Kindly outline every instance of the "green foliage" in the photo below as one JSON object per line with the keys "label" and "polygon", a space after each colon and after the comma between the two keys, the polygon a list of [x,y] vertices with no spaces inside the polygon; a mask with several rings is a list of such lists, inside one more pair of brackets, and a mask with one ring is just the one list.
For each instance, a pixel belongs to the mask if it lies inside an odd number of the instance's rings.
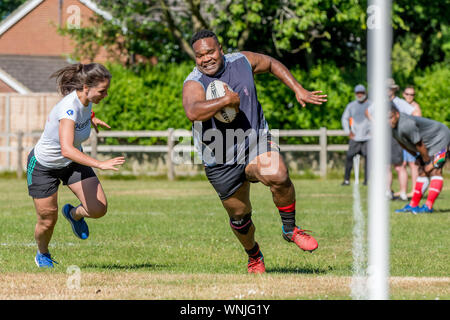
{"label": "green foliage", "polygon": [[[194,67],[192,62],[162,64],[133,71],[117,64],[109,66],[113,76],[108,96],[97,108],[96,113],[99,118],[107,122],[115,130],[165,130],[169,128],[178,128],[191,129],[191,123],[185,115],[182,103],[182,88],[184,80]],[[270,127],[276,129],[317,129],[324,126],[330,129],[341,129],[340,119],[347,104],[354,99],[353,89],[356,84],[361,83],[365,85],[365,75],[356,70],[349,70],[337,67],[334,63],[320,63],[308,71],[297,67],[291,68],[292,75],[309,91],[321,90],[328,95],[328,101],[321,105],[308,104],[304,109],[297,103],[294,93],[270,73],[255,75],[255,81],[259,99]],[[407,82],[397,81],[403,89],[407,84],[413,84],[416,88],[416,98],[421,107],[424,116],[450,124],[449,98],[446,93],[450,85],[450,70],[447,65],[442,63],[426,69],[423,73],[413,73],[413,81]],[[126,143],[137,143],[144,144],[162,142],[155,139],[128,139]],[[346,143],[345,138],[331,138],[330,143]],[[302,143],[314,142],[316,138],[303,138]],[[298,144],[299,138],[292,138],[286,142]],[[111,143],[119,140],[107,140]]]}
{"label": "green foliage", "polygon": [[289,129],[317,129],[321,127],[326,127],[330,129],[341,129],[340,119],[343,111],[348,103],[354,99],[352,88],[357,84],[347,83],[344,79],[343,72],[332,64],[319,64],[308,72],[297,68],[291,69],[292,74],[306,89],[311,91],[320,90],[328,95],[328,102],[321,105],[308,105],[304,108],[298,103],[293,92],[276,78],[269,74],[257,75],[256,80],[258,93],[258,97],[263,107],[267,121],[272,128]]}
{"label": "green foliage", "polygon": [[[182,103],[182,88],[184,79],[192,71],[193,65],[186,63],[179,64],[175,63],[163,65],[159,63],[157,66],[144,68],[136,72],[117,65],[108,66],[113,76],[109,91],[109,96],[101,102],[96,113],[99,118],[105,121],[115,130],[165,130],[169,128],[181,128],[190,129],[191,124],[185,115]],[[146,143],[147,139],[138,139],[139,143]]]}
{"label": "green foliage", "polygon": [[450,28],[448,25],[442,24],[441,27],[441,31],[437,34],[435,40],[434,38],[434,42],[440,43],[441,48],[445,55],[445,61],[446,63],[450,63]]}
{"label": "green foliage", "polygon": [[[211,26],[218,35],[226,50],[247,50],[265,53],[276,57],[288,65],[293,65],[303,61],[309,69],[318,60],[332,60],[341,65],[345,63],[353,64],[362,61],[365,46],[363,43],[365,35],[365,1],[353,0],[297,0],[285,1],[261,0],[249,2],[242,0],[232,0],[229,6],[210,4],[208,9],[212,17]],[[335,58],[340,55],[340,59]]]}
{"label": "green foliage", "polygon": [[448,12],[445,8],[449,8],[450,0],[395,0],[393,4],[394,36],[394,43],[401,40],[408,34],[413,38],[420,36],[422,40],[422,45],[423,53],[418,62],[417,67],[421,69],[428,67],[437,62],[442,62],[448,54],[449,33]]}
{"label": "green foliage", "polygon": [[422,111],[424,117],[430,118],[444,123],[448,126],[450,126],[450,108],[449,110],[450,100],[448,90],[450,86],[450,69],[448,64],[436,64],[431,67],[426,69],[423,74],[414,77],[416,96],[416,101],[420,104]]}
{"label": "green foliage", "polygon": [[[353,93],[353,89],[356,84],[360,82],[355,75],[330,63],[323,63],[314,67],[308,72],[297,67],[290,70],[295,78],[302,84],[304,88],[310,91],[320,90],[324,93],[328,95],[328,101],[321,105],[315,105],[309,104],[304,108],[298,103],[293,92],[276,78],[269,74],[258,75],[256,78],[256,84],[258,92],[258,98],[261,103],[267,120],[271,128],[284,129],[318,129],[321,127],[325,127],[329,129],[341,129],[341,124],[340,120],[343,112],[347,104],[355,99]],[[318,137],[310,138],[288,138],[285,143],[318,143]],[[329,143],[347,143],[346,138],[340,137],[330,138]],[[352,77],[351,81],[347,79]]]}
{"label": "green foliage", "polygon": [[24,0],[1,0],[0,3],[0,21],[5,18],[18,7],[26,1]]}
{"label": "green foliage", "polygon": [[[194,67],[194,63],[169,63],[141,69],[135,72],[116,64],[108,67],[113,75],[108,97],[97,107],[96,114],[99,118],[105,121],[115,130],[165,130],[169,128],[179,128],[190,129],[191,123],[185,115],[182,103],[182,88],[184,80]],[[302,108],[296,99],[294,93],[271,74],[265,74],[257,75],[255,79],[259,99],[262,105],[267,120],[271,128],[284,129],[317,129],[321,127],[326,127],[330,129],[341,129],[340,118],[345,107],[354,97],[351,89],[358,83],[347,80],[353,76],[331,64],[320,64],[308,72],[295,67],[291,71],[296,78],[308,90],[321,90],[328,95],[328,102],[320,106],[312,105]],[[127,143],[159,143],[154,139],[128,139]],[[107,141],[113,143],[119,141],[111,139]],[[305,142],[312,141],[306,138]]]}
{"label": "green foliage", "polygon": [[179,61],[187,58],[186,53],[180,50],[179,39],[174,35],[180,34],[178,27],[192,28],[191,24],[184,26],[186,18],[183,14],[178,16],[179,20],[174,22],[178,25],[169,25],[168,19],[163,8],[164,1],[148,0],[144,1],[138,0],[123,1],[119,0],[97,0],[98,5],[104,10],[110,13],[113,19],[107,20],[96,14],[89,23],[81,28],[73,28],[63,27],[58,30],[63,35],[69,35],[77,44],[72,55],[74,59],[80,60],[84,58],[93,60],[101,47],[105,48],[115,61],[124,62],[128,65],[136,64],[137,57],[151,58],[156,57],[160,62]]}
{"label": "green foliage", "polygon": [[423,53],[423,47],[422,49],[423,42],[421,37],[407,34],[404,38],[394,44],[391,56],[392,66],[392,72],[397,82],[404,82],[409,80],[416,70],[419,61]]}
{"label": "green foliage", "polygon": [[[358,68],[366,63],[366,38],[367,0],[226,0],[207,1],[193,0],[176,1],[160,0],[92,0],[114,18],[110,22],[99,16],[92,20],[90,26],[85,25],[80,29],[60,29],[61,33],[70,35],[77,43],[73,59],[93,58],[100,47],[106,48],[108,52],[116,56],[116,60],[131,66],[141,60],[157,58],[161,62],[179,62],[194,57],[189,41],[194,32],[206,28],[216,32],[226,51],[246,50],[264,53],[275,57],[288,66],[299,64],[308,69],[323,61],[350,68]],[[394,30],[394,71],[400,75],[399,81],[411,81],[411,73],[404,65],[424,69],[437,62],[450,61],[450,35],[447,11],[442,9],[449,6],[450,0],[395,0],[392,6],[392,22]],[[24,0],[2,0],[0,4],[0,17],[7,15]]]}

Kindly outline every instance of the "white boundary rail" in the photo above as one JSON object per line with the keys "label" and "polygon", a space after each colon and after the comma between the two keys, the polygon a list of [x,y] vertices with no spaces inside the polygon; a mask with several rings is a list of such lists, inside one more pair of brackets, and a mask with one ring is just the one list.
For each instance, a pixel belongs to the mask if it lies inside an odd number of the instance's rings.
{"label": "white boundary rail", "polygon": [[[174,152],[190,152],[195,151],[193,145],[176,144],[176,142],[186,138],[192,138],[192,131],[183,129],[171,129],[160,131],[102,131],[98,134],[92,129],[90,140],[90,144],[83,146],[83,151],[88,152],[95,158],[99,153],[122,152],[150,153],[152,152],[163,153],[167,153],[168,169],[168,179],[173,180],[175,176],[174,171],[175,164],[173,160]],[[320,156],[320,176],[326,176],[327,170],[327,152],[332,151],[348,151],[348,144],[339,144],[331,145],[327,143],[327,138],[331,136],[347,136],[343,130],[328,130],[323,127],[317,130],[272,130],[272,135],[278,138],[295,137],[319,137],[319,144],[290,144],[280,145],[281,152],[292,152],[296,151],[305,152],[319,152]],[[15,133],[0,133],[0,138],[8,138],[15,137],[17,141],[16,145],[0,146],[0,152],[6,152],[9,164],[10,153],[16,153],[16,164],[6,169],[11,170],[13,166],[17,172],[17,176],[21,178],[25,166],[24,157],[34,146],[24,146],[24,138],[31,137],[37,140],[40,136],[41,132],[28,133],[19,132]],[[167,144],[161,145],[99,145],[99,138],[117,138],[167,138]]]}

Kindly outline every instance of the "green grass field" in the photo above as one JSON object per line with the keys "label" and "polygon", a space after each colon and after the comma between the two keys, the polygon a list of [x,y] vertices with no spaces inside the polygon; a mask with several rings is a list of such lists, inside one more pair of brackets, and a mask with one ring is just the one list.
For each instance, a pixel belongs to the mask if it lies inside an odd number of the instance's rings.
{"label": "green grass field", "polygon": [[[294,179],[297,196],[297,222],[302,228],[312,230],[320,246],[314,253],[305,253],[282,239],[280,218],[272,200],[270,190],[261,184],[252,184],[251,196],[257,240],[265,256],[267,273],[260,276],[246,274],[246,254],[230,230],[226,213],[213,189],[206,180],[172,182],[154,179],[121,180],[101,179],[109,202],[109,209],[106,216],[98,220],[89,220],[90,238],[85,241],[78,240],[73,234],[67,221],[60,215],[50,246],[52,255],[59,263],[54,270],[39,270],[34,263],[36,248],[34,239],[35,213],[31,198],[27,195],[26,180],[0,179],[0,220],[0,298],[29,299],[39,298],[58,299],[83,299],[89,297],[103,299],[350,299],[350,285],[352,273],[353,211],[352,187],[340,187],[340,180]],[[450,189],[447,185],[437,201],[434,214],[428,215],[394,214],[394,210],[406,204],[398,201],[391,202],[391,252],[390,257],[391,299],[450,299],[450,261],[449,257]],[[66,289],[67,267],[77,265],[81,271],[81,288],[77,291]],[[68,202],[76,205],[75,197],[67,188],[60,186],[59,207]],[[367,215],[367,187],[360,185],[363,210]],[[285,289],[296,283],[292,289]]]}

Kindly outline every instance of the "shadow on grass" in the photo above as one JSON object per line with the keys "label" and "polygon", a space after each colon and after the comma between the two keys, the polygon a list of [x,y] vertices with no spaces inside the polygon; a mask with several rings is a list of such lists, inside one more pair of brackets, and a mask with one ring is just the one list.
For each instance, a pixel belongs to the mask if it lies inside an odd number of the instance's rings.
{"label": "shadow on grass", "polygon": [[[435,209],[433,210],[433,214],[444,213],[448,213],[450,212],[450,208],[445,208],[441,209]],[[420,214],[423,215],[429,215],[427,214]]]}
{"label": "shadow on grass", "polygon": [[124,263],[124,264],[115,263],[107,264],[109,263],[98,264],[90,263],[92,264],[87,264],[80,266],[83,268],[93,269],[112,270],[157,270],[168,269],[171,267],[167,265],[155,264],[148,263],[132,264],[128,264]]}
{"label": "shadow on grass", "polygon": [[285,267],[277,267],[273,268],[269,268],[265,270],[267,271],[265,272],[270,273],[299,274],[324,274],[328,273],[333,270],[331,269],[333,268],[305,268]]}
{"label": "shadow on grass", "polygon": [[433,213],[446,213],[450,212],[450,208],[446,208],[448,209],[435,209]]}

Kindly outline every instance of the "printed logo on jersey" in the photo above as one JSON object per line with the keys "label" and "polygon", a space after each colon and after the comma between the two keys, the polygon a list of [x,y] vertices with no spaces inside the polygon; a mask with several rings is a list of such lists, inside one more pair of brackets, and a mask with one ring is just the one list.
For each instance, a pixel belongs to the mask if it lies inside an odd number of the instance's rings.
{"label": "printed logo on jersey", "polygon": [[70,109],[65,112],[70,116],[72,116],[74,113],[74,111]]}

